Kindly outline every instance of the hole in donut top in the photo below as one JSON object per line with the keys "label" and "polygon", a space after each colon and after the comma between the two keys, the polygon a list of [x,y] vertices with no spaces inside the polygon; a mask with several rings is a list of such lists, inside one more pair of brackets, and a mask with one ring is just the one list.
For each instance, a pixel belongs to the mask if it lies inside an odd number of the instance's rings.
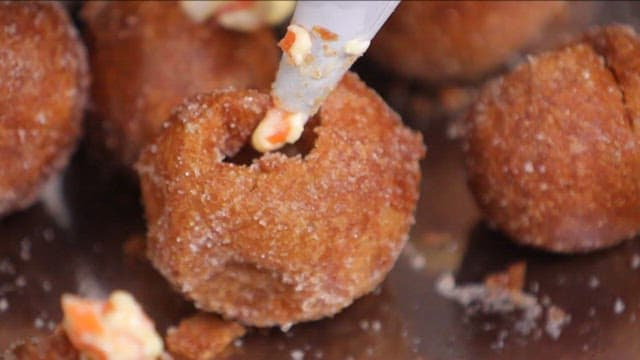
{"label": "hole in donut top", "polygon": [[[300,155],[304,159],[314,147],[317,136],[315,129],[320,123],[320,119],[318,115],[314,115],[307,123],[300,139],[295,144],[287,144],[275,152],[283,154],[288,157],[294,157]],[[237,153],[232,156],[226,157],[222,162],[245,166],[251,165],[252,162],[260,158],[262,154],[255,150],[248,140]]]}

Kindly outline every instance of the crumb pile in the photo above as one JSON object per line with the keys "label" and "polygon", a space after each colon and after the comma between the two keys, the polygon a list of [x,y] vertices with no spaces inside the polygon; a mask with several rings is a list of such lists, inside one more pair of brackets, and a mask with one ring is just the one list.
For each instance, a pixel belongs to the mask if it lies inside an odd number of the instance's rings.
{"label": "crumb pile", "polygon": [[551,338],[556,339],[560,336],[562,328],[570,322],[571,317],[558,306],[551,304],[542,304],[536,296],[523,291],[526,274],[526,263],[519,262],[510,265],[505,271],[489,274],[481,284],[473,284],[457,285],[452,274],[448,273],[443,274],[436,282],[436,289],[440,295],[456,302],[463,306],[468,314],[472,315],[479,314],[507,314],[519,311],[520,315],[514,325],[515,330],[522,335],[528,335],[538,328],[538,321],[543,314],[544,306],[546,306],[546,321],[544,327],[545,331]]}

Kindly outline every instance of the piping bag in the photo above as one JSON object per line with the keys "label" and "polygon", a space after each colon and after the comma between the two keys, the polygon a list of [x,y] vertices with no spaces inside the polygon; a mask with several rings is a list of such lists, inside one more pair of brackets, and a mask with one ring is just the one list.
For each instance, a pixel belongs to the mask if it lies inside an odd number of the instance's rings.
{"label": "piping bag", "polygon": [[274,105],[267,113],[252,135],[252,146],[261,153],[278,149],[287,143],[293,143],[298,140],[308,119],[315,114],[324,100],[337,85],[351,65],[366,51],[372,39],[399,3],[399,1],[298,1],[291,23],[284,38],[279,43],[283,53],[271,93]]}

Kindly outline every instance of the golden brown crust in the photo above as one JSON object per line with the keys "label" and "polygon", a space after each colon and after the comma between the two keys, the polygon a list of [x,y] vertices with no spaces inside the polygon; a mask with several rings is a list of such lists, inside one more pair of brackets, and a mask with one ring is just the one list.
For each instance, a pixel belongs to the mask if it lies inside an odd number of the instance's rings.
{"label": "golden brown crust", "polygon": [[150,142],[160,130],[162,124],[168,117],[172,108],[177,105],[187,96],[226,87],[267,89],[274,77],[278,58],[276,43],[270,29],[266,28],[250,33],[241,33],[223,29],[213,20],[199,24],[195,23],[181,10],[176,2],[167,1],[163,2],[140,1],[136,2],[88,2],[83,9],[82,16],[87,25],[87,37],[90,49],[91,65],[94,78],[92,87],[93,117],[108,149],[114,152],[127,166],[135,162],[142,147]]}
{"label": "golden brown crust", "polygon": [[62,328],[58,328],[53,334],[40,338],[34,338],[13,347],[6,353],[3,358],[9,360],[15,359],[16,360],[76,360],[80,359],[79,353],[72,345],[66,336]]}
{"label": "golden brown crust", "polygon": [[204,360],[213,359],[222,352],[236,339],[241,337],[246,333],[246,329],[238,323],[223,320],[216,315],[203,313],[199,313],[181,321],[177,328],[170,328],[167,333],[166,342],[167,349],[174,358],[188,360]]}
{"label": "golden brown crust", "polygon": [[194,97],[178,108],[158,140],[144,151],[138,164],[148,225],[148,254],[157,268],[201,309],[220,313],[248,324],[260,326],[283,325],[332,315],[378,285],[390,269],[405,241],[418,195],[417,188],[420,176],[418,160],[425,154],[421,137],[403,126],[398,117],[380,98],[354,75],[348,74],[319,111],[320,124],[316,129],[315,147],[304,157],[287,157],[280,153],[266,154],[247,167],[222,161],[240,150],[270,104],[269,96],[252,91],[216,93]]}
{"label": "golden brown crust", "polygon": [[562,1],[537,1],[529,2],[507,1],[403,1],[376,37],[370,51],[372,58],[382,65],[403,76],[433,82],[453,80],[474,80],[495,69],[509,60],[519,51],[541,36],[545,27],[566,10],[566,4]]}
{"label": "golden brown crust", "polygon": [[52,2],[1,2],[0,7],[0,41],[2,48],[0,55],[0,93],[0,175],[0,215],[26,207],[34,201],[42,184],[53,174],[66,165],[80,132],[80,122],[84,108],[88,83],[87,61],[85,51],[65,11],[59,4]]}
{"label": "golden brown crust", "polygon": [[612,26],[593,31],[583,40],[560,49],[533,57],[506,76],[486,86],[471,112],[466,148],[469,182],[479,204],[489,221],[519,242],[558,252],[588,251],[612,245],[640,231],[640,152],[635,121],[639,108],[638,85],[640,41],[630,28]]}

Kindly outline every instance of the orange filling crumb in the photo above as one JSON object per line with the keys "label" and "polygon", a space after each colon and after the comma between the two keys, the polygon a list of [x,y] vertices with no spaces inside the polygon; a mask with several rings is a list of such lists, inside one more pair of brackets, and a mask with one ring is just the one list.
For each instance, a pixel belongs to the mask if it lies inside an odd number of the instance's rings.
{"label": "orange filling crumb", "polygon": [[296,38],[296,36],[294,32],[288,29],[284,37],[278,44],[278,45],[284,52],[288,52],[291,48],[295,42]]}
{"label": "orange filling crumb", "polygon": [[64,314],[63,326],[68,338],[75,348],[88,358],[100,360],[131,359],[149,360],[156,359],[162,354],[163,350],[162,340],[156,332],[152,322],[145,314],[130,294],[122,291],[116,291],[105,301],[86,299],[71,295],[63,295],[62,300],[62,306]]}
{"label": "orange filling crumb", "polygon": [[312,31],[316,33],[322,40],[327,41],[334,41],[338,40],[338,35],[323,27],[319,26],[315,25],[317,26],[313,26]]}

